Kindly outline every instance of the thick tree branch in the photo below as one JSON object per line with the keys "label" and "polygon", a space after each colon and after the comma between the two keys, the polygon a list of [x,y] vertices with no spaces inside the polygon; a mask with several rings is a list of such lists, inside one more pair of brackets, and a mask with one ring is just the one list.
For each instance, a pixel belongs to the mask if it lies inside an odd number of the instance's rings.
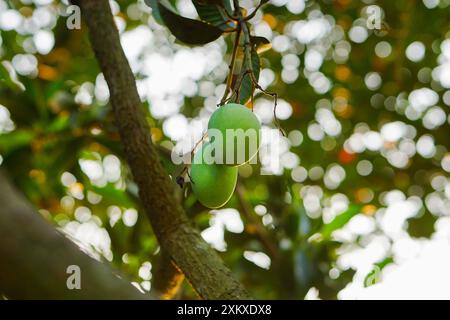
{"label": "thick tree branch", "polygon": [[110,98],[116,122],[125,151],[126,157],[135,181],[139,187],[139,194],[156,235],[162,248],[182,271],[200,296],[207,299],[235,299],[250,298],[246,291],[233,276],[230,271],[223,263],[217,254],[201,237],[198,231],[192,227],[179,202],[175,200],[175,193],[174,186],[161,165],[156,148],[152,145],[148,127],[137,90],[135,80],[120,43],[119,35],[107,0],[78,0],[73,2],[81,7],[82,13],[89,28],[91,43],[110,90]]}
{"label": "thick tree branch", "polygon": [[[35,212],[25,199],[16,192],[1,172],[0,175],[0,293],[11,299],[144,299],[149,297],[142,294],[127,281],[116,276],[106,265],[95,260],[84,253],[71,241],[61,234]],[[67,278],[71,275],[66,273],[69,265],[76,265],[80,267],[81,275],[81,289],[68,290],[67,285]]]}

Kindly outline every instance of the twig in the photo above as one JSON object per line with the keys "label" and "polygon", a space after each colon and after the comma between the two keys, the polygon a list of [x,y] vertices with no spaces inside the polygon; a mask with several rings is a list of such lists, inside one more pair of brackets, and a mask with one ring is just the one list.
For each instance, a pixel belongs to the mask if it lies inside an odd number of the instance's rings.
{"label": "twig", "polygon": [[191,152],[191,155],[192,157],[195,152],[195,151],[200,144],[205,140],[203,139],[206,139],[208,135],[208,131],[204,132],[200,140],[198,141],[197,142],[194,146]]}
{"label": "twig", "polygon": [[274,104],[273,113],[275,125],[276,125],[278,130],[281,132],[283,136],[286,136],[286,134],[284,130],[281,126],[277,117],[276,112],[277,107],[278,103],[278,94],[274,92],[271,92],[267,91],[260,86],[256,81],[253,74],[252,82],[256,87],[259,90],[264,94],[270,96],[274,99]]}
{"label": "twig", "polygon": [[262,5],[266,3],[267,2],[265,2],[261,0],[260,2],[251,14],[247,15],[244,20],[247,21],[251,20],[256,14],[259,9],[260,9]]}
{"label": "twig", "polygon": [[253,234],[259,239],[269,255],[272,259],[277,260],[279,256],[279,251],[268,231],[255,216],[255,214],[253,210],[245,199],[245,192],[244,187],[239,182],[236,188],[236,194],[238,202],[243,214],[248,222],[255,228],[248,232]]}
{"label": "twig", "polygon": [[225,102],[231,88],[232,80],[237,53],[239,45],[241,30],[240,26],[237,27],[237,28],[235,40],[233,48],[231,60],[229,66],[229,73],[227,77],[226,84],[226,86],[224,94],[220,102],[220,106],[221,105],[225,104]]}
{"label": "twig", "polygon": [[[185,182],[186,174],[190,179],[191,183],[195,184],[194,183],[189,174],[189,165],[186,165],[181,172],[176,178],[176,183],[181,187],[179,188],[183,188]],[[190,156],[192,160],[193,158],[195,151],[200,143],[204,142],[203,141],[207,136],[207,130],[202,136],[200,140],[196,142],[196,143],[193,148],[190,152]]]}

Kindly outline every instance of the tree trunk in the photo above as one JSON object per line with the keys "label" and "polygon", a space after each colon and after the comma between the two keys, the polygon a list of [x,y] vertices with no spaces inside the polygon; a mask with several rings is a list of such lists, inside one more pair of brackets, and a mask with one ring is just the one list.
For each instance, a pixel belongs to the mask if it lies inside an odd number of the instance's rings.
{"label": "tree trunk", "polygon": [[72,2],[80,6],[82,13],[89,28],[90,40],[101,69],[108,84],[115,119],[125,151],[125,155],[134,178],[139,188],[139,195],[154,231],[162,248],[185,275],[196,291],[204,299],[250,299],[248,293],[225,266],[218,255],[201,237],[198,231],[190,223],[180,204],[176,199],[174,185],[162,166],[156,149],[151,142],[150,132],[137,91],[135,80],[120,43],[119,33],[115,25],[108,0],[77,0]]}

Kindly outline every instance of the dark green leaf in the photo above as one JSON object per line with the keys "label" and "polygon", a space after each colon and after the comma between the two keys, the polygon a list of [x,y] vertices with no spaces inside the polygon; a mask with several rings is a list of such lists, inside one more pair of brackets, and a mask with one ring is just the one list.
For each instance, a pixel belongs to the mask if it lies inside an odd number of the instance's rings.
{"label": "dark green leaf", "polygon": [[232,13],[233,10],[231,4],[231,0],[194,0],[197,1],[201,4],[213,4],[218,5],[224,8],[230,13]]}
{"label": "dark green leaf", "polygon": [[269,44],[270,42],[267,38],[260,36],[252,36],[251,39],[252,39],[252,43],[254,43],[256,45],[265,44]]}
{"label": "dark green leaf", "polygon": [[168,8],[175,12],[177,12],[175,10],[167,0],[144,0],[144,1],[152,10],[152,14],[156,22],[162,25],[164,25],[164,22],[161,17],[158,6],[158,2],[160,2],[166,6],[166,8]]}
{"label": "dark green leaf", "polygon": [[[240,90],[239,98],[240,104],[244,104],[250,99],[253,94],[254,90],[255,89],[251,79],[250,74],[246,74],[243,79],[242,82]],[[251,54],[252,68],[256,81],[260,80],[259,79],[260,67],[260,60],[256,50],[252,49]],[[244,74],[248,69],[247,64],[246,63],[242,71]]]}
{"label": "dark green leaf", "polygon": [[187,44],[194,45],[202,45],[213,41],[222,35],[223,31],[219,28],[210,24],[203,22],[183,17],[178,15],[158,2],[159,13],[165,24],[177,39]]}
{"label": "dark green leaf", "polygon": [[234,23],[230,21],[230,20],[225,13],[223,7],[230,7],[230,3],[229,0],[209,0],[211,1],[203,0],[193,0],[193,3],[199,15],[200,19],[209,23],[223,30],[226,30],[234,27]]}

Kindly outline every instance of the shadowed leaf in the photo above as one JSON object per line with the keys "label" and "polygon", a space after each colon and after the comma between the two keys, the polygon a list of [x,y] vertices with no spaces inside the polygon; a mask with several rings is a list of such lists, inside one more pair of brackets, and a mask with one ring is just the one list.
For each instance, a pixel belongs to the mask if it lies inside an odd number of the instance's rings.
{"label": "shadowed leaf", "polygon": [[178,15],[160,3],[158,3],[159,14],[166,25],[174,36],[179,40],[187,44],[194,45],[202,45],[213,41],[220,37],[223,32],[220,28],[204,22],[183,17]]}
{"label": "shadowed leaf", "polygon": [[205,0],[193,0],[193,3],[199,15],[200,19],[209,23],[223,30],[230,29],[236,25],[226,16],[225,9],[231,12],[231,8],[229,0],[213,0],[209,1]]}
{"label": "shadowed leaf", "polygon": [[167,0],[144,0],[144,1],[152,10],[152,14],[156,22],[162,25],[165,25],[163,20],[160,14],[158,4],[160,2],[166,6],[168,8],[175,12],[175,10]]}

